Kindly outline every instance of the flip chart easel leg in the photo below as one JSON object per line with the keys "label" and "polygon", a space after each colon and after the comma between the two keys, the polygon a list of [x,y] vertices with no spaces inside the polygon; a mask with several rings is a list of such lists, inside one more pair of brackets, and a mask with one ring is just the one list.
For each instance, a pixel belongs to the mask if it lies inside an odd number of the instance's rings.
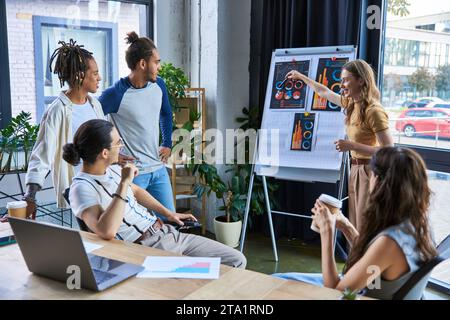
{"label": "flip chart easel leg", "polygon": [[266,178],[265,176],[262,176],[263,186],[265,198],[267,214],[268,214],[268,218],[271,236],[274,256],[275,261],[278,261],[278,257],[276,244],[272,219],[272,215],[268,193]]}
{"label": "flip chart easel leg", "polygon": [[252,165],[252,169],[249,184],[249,190],[247,196],[246,206],[245,208],[244,219],[241,234],[240,247],[240,251],[243,252],[245,238],[246,234],[248,219],[249,212],[250,208],[252,191],[253,187],[254,179],[255,174]]}

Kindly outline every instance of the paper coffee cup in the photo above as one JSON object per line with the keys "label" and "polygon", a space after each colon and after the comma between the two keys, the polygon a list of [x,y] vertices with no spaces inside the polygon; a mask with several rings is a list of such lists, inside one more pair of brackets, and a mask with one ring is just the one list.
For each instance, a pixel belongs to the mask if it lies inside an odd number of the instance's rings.
{"label": "paper coffee cup", "polygon": [[338,214],[342,207],[342,201],[341,201],[338,199],[331,196],[325,194],[321,194],[320,198],[319,196],[319,201],[320,201],[326,205],[330,210],[333,214]]}
{"label": "paper coffee cup", "polygon": [[27,203],[26,201],[15,201],[13,202],[8,202],[6,207],[8,210],[8,212],[9,216],[14,217],[26,219]]}
{"label": "paper coffee cup", "polygon": [[[320,201],[329,208],[332,214],[338,214],[340,211],[342,207],[342,201],[334,197],[325,194],[321,194],[319,198],[319,202]],[[316,226],[314,222],[311,225],[311,230],[312,230],[319,233],[320,231],[318,227]]]}

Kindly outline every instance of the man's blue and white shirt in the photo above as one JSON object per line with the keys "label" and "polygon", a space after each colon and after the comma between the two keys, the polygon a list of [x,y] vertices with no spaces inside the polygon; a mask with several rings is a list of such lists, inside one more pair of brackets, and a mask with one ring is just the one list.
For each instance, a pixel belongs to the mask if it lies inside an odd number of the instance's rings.
{"label": "man's blue and white shirt", "polygon": [[152,172],[161,168],[163,165],[159,158],[159,134],[161,128],[162,142],[162,146],[170,148],[172,144],[171,140],[172,128],[172,112],[165,83],[162,79],[158,77],[156,83],[148,82],[146,87],[140,88],[134,88],[131,83],[128,77],[121,79],[112,86],[104,91],[99,99],[102,105],[104,112],[116,127],[126,144],[127,154],[132,155],[139,158],[140,162],[141,170],[145,172]]}

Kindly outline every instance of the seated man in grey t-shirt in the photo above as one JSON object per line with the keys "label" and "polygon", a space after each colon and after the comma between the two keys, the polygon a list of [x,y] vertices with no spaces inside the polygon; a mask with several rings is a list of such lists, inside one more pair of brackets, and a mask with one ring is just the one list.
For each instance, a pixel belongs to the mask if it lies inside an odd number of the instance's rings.
{"label": "seated man in grey t-shirt", "polygon": [[104,120],[90,120],[80,126],[75,135],[73,143],[69,143],[64,146],[63,158],[73,166],[83,160],[81,171],[75,177],[71,186],[69,198],[73,212],[76,216],[84,221],[88,228],[102,238],[107,240],[115,238],[189,256],[220,257],[223,264],[241,268],[246,268],[246,258],[241,252],[215,241],[200,236],[178,232],[172,225],[165,224],[153,214],[153,210],[163,214],[169,221],[183,226],[185,220],[197,220],[193,215],[172,212],[163,206],[145,190],[132,183],[133,179],[138,171],[134,165],[128,164],[121,168],[112,164],[117,163],[119,151],[123,145],[118,133],[112,124]]}

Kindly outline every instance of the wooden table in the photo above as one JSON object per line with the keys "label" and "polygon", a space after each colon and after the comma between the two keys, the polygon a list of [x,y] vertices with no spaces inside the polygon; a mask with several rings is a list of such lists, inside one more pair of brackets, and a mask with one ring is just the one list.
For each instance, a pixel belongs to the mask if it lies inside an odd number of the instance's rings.
{"label": "wooden table", "polygon": [[[261,273],[233,268],[221,265],[220,278],[216,280],[188,279],[170,279],[130,278],[102,292],[95,292],[87,290],[68,290],[65,284],[29,273],[17,243],[0,247],[0,300],[9,299],[166,299],[197,299],[226,300],[230,299],[243,300],[253,299],[257,300],[264,299],[339,299],[341,295],[339,291],[315,286],[299,282],[275,278]],[[131,243],[116,240],[106,241],[93,234],[81,232],[83,239],[103,245],[103,247],[92,252],[97,255],[141,265],[146,256],[175,256],[176,254]]]}

